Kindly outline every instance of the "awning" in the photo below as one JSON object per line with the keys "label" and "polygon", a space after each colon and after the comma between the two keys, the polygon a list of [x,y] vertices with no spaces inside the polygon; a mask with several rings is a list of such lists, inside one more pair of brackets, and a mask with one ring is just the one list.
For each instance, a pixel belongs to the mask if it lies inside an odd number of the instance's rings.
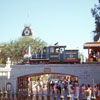
{"label": "awning", "polygon": [[88,43],[84,43],[83,47],[85,48],[83,49],[88,49],[88,48],[92,49],[96,49],[100,51],[100,42],[86,42]]}

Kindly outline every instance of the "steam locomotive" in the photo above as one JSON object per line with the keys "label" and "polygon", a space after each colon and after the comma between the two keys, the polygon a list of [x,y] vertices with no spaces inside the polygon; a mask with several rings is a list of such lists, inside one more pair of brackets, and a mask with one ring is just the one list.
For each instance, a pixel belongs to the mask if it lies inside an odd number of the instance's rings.
{"label": "steam locomotive", "polygon": [[43,53],[41,55],[41,51],[39,48],[37,55],[36,53],[32,54],[32,55],[29,59],[29,63],[32,64],[38,64],[42,63],[46,64],[51,63],[49,64],[53,63],[52,64],[58,63],[56,64],[60,63],[58,64],[62,63],[60,64],[65,63],[80,63],[80,59],[78,57],[78,50],[65,50],[66,46],[62,46],[55,45],[53,46],[44,47],[43,49]]}

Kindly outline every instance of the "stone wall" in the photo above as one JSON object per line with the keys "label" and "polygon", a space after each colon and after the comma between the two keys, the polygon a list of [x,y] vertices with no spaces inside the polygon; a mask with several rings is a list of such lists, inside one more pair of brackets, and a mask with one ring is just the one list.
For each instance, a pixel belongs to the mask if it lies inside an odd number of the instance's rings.
{"label": "stone wall", "polygon": [[92,86],[92,80],[93,78],[95,83],[100,83],[100,64],[43,64],[31,65],[25,64],[27,65],[15,65],[11,66],[11,71],[10,76],[11,74],[10,79],[6,82],[11,82],[14,89],[16,90],[17,82],[17,77],[31,74],[38,73],[57,73],[68,74],[77,76],[79,81],[79,84],[82,84],[84,82],[86,84],[91,84]]}

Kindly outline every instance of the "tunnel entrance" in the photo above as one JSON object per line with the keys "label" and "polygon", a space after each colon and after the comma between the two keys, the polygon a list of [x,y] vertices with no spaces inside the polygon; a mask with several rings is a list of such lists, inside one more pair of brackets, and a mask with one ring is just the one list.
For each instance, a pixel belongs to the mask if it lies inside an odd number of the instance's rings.
{"label": "tunnel entrance", "polygon": [[56,84],[58,82],[62,82],[63,84],[69,80],[69,81],[73,82],[78,81],[78,77],[73,75],[58,73],[35,73],[37,74],[33,74],[21,76],[17,78],[17,92],[23,92],[27,93],[34,92],[34,93],[38,91],[39,92],[41,88],[43,89],[44,87],[44,90],[47,90],[48,86],[48,82],[50,82]]}

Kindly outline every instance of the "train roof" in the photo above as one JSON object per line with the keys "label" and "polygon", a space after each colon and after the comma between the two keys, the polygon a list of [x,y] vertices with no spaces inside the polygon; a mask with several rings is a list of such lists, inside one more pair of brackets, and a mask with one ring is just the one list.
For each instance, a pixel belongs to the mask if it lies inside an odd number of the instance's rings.
{"label": "train roof", "polygon": [[60,45],[55,45],[51,46],[47,46],[49,47],[60,48],[67,48],[65,47],[67,46],[63,45],[58,46]]}

